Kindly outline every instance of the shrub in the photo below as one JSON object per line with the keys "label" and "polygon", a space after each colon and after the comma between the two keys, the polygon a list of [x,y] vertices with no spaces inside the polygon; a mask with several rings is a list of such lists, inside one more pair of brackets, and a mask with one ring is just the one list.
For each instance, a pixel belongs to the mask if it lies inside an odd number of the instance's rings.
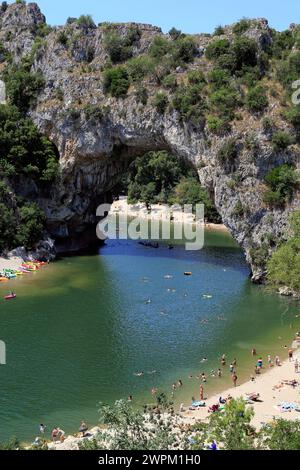
{"label": "shrub", "polygon": [[297,133],[298,140],[299,139],[300,133],[300,105],[296,105],[298,106],[292,106],[286,113],[286,117],[289,122],[293,125]]}
{"label": "shrub", "polygon": [[143,87],[144,86],[139,86],[136,91],[136,96],[137,102],[138,102],[144,105],[144,106],[147,105],[148,99],[148,92],[147,88]]}
{"label": "shrub", "polygon": [[78,18],[77,23],[80,27],[89,28],[95,28],[96,26],[91,15],[82,15]]}
{"label": "shrub", "polygon": [[142,80],[146,76],[153,72],[155,68],[155,64],[151,57],[150,57],[146,55],[141,55],[143,56],[135,57],[133,58],[128,61],[126,66],[127,68],[128,73],[130,77],[133,82],[138,82]]}
{"label": "shrub", "polygon": [[219,58],[221,56],[229,52],[230,48],[230,43],[228,39],[216,39],[208,44],[208,45],[205,52],[206,57],[210,60],[215,60]]}
{"label": "shrub", "polygon": [[157,92],[154,98],[154,105],[158,111],[159,113],[164,114],[166,110],[169,103],[168,97],[164,92],[160,91],[158,92]]}
{"label": "shrub", "polygon": [[174,27],[173,26],[169,32],[169,34],[173,40],[176,40],[180,38],[182,34],[180,30],[179,30]]}
{"label": "shrub", "polygon": [[174,62],[174,65],[179,65],[182,63],[189,63],[193,62],[194,58],[198,54],[198,50],[194,38],[189,36],[179,38],[174,44],[172,52],[172,58]]}
{"label": "shrub", "polygon": [[153,41],[150,47],[149,52],[151,56],[157,59],[160,59],[170,52],[171,48],[171,44],[168,40],[161,36],[156,36]]}
{"label": "shrub", "polygon": [[229,83],[230,83],[231,79],[229,72],[226,70],[215,68],[208,73],[208,80],[210,84],[211,84],[214,91],[215,91],[222,87],[228,87]]}
{"label": "shrub", "polygon": [[284,30],[286,31],[279,32],[275,32],[273,39],[272,46],[272,54],[277,58],[282,58],[284,52],[291,51],[295,43],[295,38],[292,31],[290,30]]}
{"label": "shrub", "polygon": [[283,131],[278,131],[273,134],[272,138],[271,142],[272,140],[273,151],[276,152],[287,149],[293,142],[293,139],[290,134],[287,133]]}
{"label": "shrub", "polygon": [[121,66],[106,70],[104,74],[104,89],[106,93],[109,93],[116,98],[125,97],[127,93],[130,84],[128,74],[126,68]]}
{"label": "shrub", "polygon": [[188,79],[188,82],[192,85],[204,85],[206,84],[206,80],[205,76],[203,72],[198,70],[191,70],[193,71],[189,71],[187,75]]}
{"label": "shrub", "polygon": [[225,34],[225,30],[223,26],[220,25],[216,27],[213,34],[215,35],[213,36],[219,36]]}
{"label": "shrub", "polygon": [[235,139],[233,138],[229,138],[223,145],[219,150],[217,154],[217,157],[220,163],[224,164],[225,163],[232,163],[235,159],[236,158],[238,153],[237,150],[237,144]]}
{"label": "shrub", "polygon": [[230,87],[222,87],[210,94],[209,99],[211,105],[219,115],[230,120],[234,118],[234,111],[240,103],[240,97],[238,93],[234,88]]}
{"label": "shrub", "polygon": [[35,104],[38,95],[45,83],[42,74],[38,72],[34,73],[30,72],[27,66],[15,66],[15,65],[4,71],[3,77],[6,85],[6,92],[11,104],[17,106],[21,112],[26,113],[29,109],[29,108]]}
{"label": "shrub", "polygon": [[214,134],[221,136],[228,132],[230,132],[231,128],[229,121],[226,119],[211,115],[207,117],[207,122],[208,130]]}
{"label": "shrub", "polygon": [[84,110],[86,118],[89,120],[97,121],[101,121],[104,115],[103,109],[99,106],[95,105],[89,105]]}
{"label": "shrub", "polygon": [[244,33],[250,28],[251,24],[250,20],[249,20],[245,18],[242,19],[234,25],[233,29],[233,33],[237,35],[240,35]]}
{"label": "shrub", "polygon": [[245,212],[242,202],[239,200],[236,204],[232,212],[232,215],[237,217],[241,217],[243,216]]}
{"label": "shrub", "polygon": [[68,38],[68,36],[65,31],[62,31],[58,34],[57,39],[58,43],[64,46],[67,46],[69,41]]}
{"label": "shrub", "polygon": [[191,122],[195,127],[203,126],[204,122],[204,114],[206,107],[206,103],[204,99],[201,94],[202,86],[196,85],[190,86],[182,86],[178,88],[173,99],[173,106],[175,110],[179,113],[180,117],[183,121]]}
{"label": "shrub", "polygon": [[298,178],[295,169],[291,165],[287,164],[283,164],[273,169],[266,175],[265,180],[269,188],[266,192],[264,196],[264,201],[270,205],[282,205],[291,198],[296,187],[298,182]]}
{"label": "shrub", "polygon": [[267,244],[263,243],[261,246],[257,247],[252,247],[249,251],[249,253],[253,263],[257,266],[265,266],[267,260],[269,256],[269,248]]}
{"label": "shrub", "polygon": [[247,95],[246,102],[247,107],[250,112],[258,113],[263,112],[268,105],[268,100],[265,88],[261,85],[259,85],[249,90]]}
{"label": "shrub", "polygon": [[163,79],[162,83],[164,87],[174,91],[177,87],[177,79],[175,74],[169,74]]}
{"label": "shrub", "polygon": [[234,55],[236,66],[236,70],[242,70],[244,66],[248,66],[252,67],[257,64],[257,58],[258,50],[256,42],[252,39],[244,37],[239,37],[233,42],[232,47],[232,54]]}
{"label": "shrub", "polygon": [[104,44],[105,49],[109,56],[113,64],[125,61],[132,56],[132,48],[118,33],[111,31],[113,32],[109,32],[105,35]]}

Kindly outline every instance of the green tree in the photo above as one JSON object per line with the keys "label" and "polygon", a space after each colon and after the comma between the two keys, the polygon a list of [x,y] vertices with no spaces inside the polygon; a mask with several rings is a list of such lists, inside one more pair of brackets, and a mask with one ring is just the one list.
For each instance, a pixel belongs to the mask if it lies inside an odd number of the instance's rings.
{"label": "green tree", "polygon": [[251,421],[254,415],[253,408],[247,408],[244,400],[241,398],[236,400],[231,400],[229,404],[225,405],[225,410],[221,413],[216,413],[212,414],[209,420],[208,431],[208,439],[215,440],[226,450],[247,450],[255,448],[254,433],[254,429],[251,425]]}
{"label": "green tree", "polygon": [[251,88],[248,92],[246,100],[246,104],[250,112],[258,113],[263,112],[268,105],[268,100],[265,89],[262,85],[258,85],[258,86]]}
{"label": "green tree", "polygon": [[125,67],[119,66],[106,70],[104,74],[104,88],[106,93],[110,93],[113,97],[120,98],[124,98],[127,94],[128,89],[130,85],[129,76],[128,78],[128,73]]}
{"label": "green tree", "polygon": [[265,426],[260,433],[260,439],[262,443],[263,447],[269,450],[300,450],[300,422],[294,422],[281,419],[277,419],[272,425]]}

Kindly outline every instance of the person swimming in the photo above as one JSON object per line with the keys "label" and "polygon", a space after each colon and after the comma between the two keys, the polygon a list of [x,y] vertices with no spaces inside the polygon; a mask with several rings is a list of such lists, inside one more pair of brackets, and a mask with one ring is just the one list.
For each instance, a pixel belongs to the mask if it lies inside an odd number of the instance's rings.
{"label": "person swimming", "polygon": [[144,372],[142,370],[141,372],[137,372],[133,374],[137,377],[141,377],[144,376]]}

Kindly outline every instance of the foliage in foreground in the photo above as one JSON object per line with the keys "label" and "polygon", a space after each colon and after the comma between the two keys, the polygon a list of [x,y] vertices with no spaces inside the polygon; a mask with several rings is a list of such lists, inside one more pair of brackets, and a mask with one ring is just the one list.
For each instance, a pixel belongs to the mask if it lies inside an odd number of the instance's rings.
{"label": "foliage in foreground", "polygon": [[165,396],[160,394],[157,404],[151,408],[147,407],[144,411],[135,409],[126,401],[117,401],[114,406],[100,405],[100,423],[107,428],[99,433],[98,437],[91,441],[84,442],[81,447],[82,450],[99,450],[103,449],[124,450],[164,450],[181,449],[201,450],[209,448],[212,441],[216,441],[218,448],[224,450],[300,450],[300,423],[279,419],[267,424],[258,432],[250,425],[254,414],[253,408],[246,405],[243,399],[232,400],[225,407],[224,411],[211,414],[206,423],[199,423],[187,427],[180,424]]}

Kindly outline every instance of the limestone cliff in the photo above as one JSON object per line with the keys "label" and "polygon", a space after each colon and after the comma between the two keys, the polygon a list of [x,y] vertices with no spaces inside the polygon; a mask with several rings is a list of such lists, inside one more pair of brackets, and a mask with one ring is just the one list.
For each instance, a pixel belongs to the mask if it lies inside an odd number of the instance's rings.
{"label": "limestone cliff", "polygon": [[[40,203],[46,211],[49,233],[61,248],[75,249],[89,242],[95,230],[95,208],[102,202],[108,199],[111,190],[132,159],[149,150],[166,149],[181,158],[187,159],[198,169],[200,181],[209,191],[224,222],[244,250],[253,272],[253,279],[260,280],[264,274],[264,265],[255,259],[253,253],[263,245],[269,253],[285,235],[288,213],[299,204],[299,195],[296,191],[291,202],[280,208],[270,208],[263,201],[264,178],[268,171],[276,165],[286,162],[299,166],[299,148],[296,144],[285,150],[275,152],[263,127],[261,115],[252,114],[243,108],[232,123],[231,130],[222,136],[213,135],[205,125],[196,127],[180,118],[177,111],[170,107],[161,113],[154,104],[154,98],[161,85],[153,74],[143,80],[148,94],[147,104],[140,103],[137,98],[136,86],[132,83],[125,97],[115,98],[108,95],[104,88],[103,69],[109,58],[105,46],[105,37],[108,29],[116,32],[120,37],[125,37],[131,26],[138,26],[139,36],[131,50],[134,57],[147,53],[155,36],[163,36],[171,41],[170,35],[164,35],[159,28],[144,24],[84,25],[71,21],[65,26],[53,28],[36,44],[46,20],[36,4],[13,4],[0,14],[0,42],[12,55],[14,63],[18,63],[35,49],[32,70],[42,72],[46,84],[39,95],[37,105],[29,111],[40,130],[54,142],[60,154],[61,180],[52,199],[40,199]],[[197,51],[194,60],[185,67],[177,67],[174,71],[178,83],[184,83],[188,70],[202,70],[206,73],[213,65],[205,58],[205,49],[214,38],[209,35],[194,35]],[[260,53],[273,41],[271,31],[266,20],[255,20],[244,34],[257,42]],[[220,148],[231,136],[236,139],[238,152],[232,165],[224,165],[217,157]],[[267,115],[271,115],[279,127],[294,132],[282,118],[280,96],[270,93]],[[244,144],[250,131],[258,143],[255,154]],[[233,35],[232,27],[225,27],[223,35],[231,40]],[[91,106],[102,111],[91,116],[88,112]],[[243,210],[236,211],[237,205],[243,206]],[[167,97],[172,93],[165,90]]]}

